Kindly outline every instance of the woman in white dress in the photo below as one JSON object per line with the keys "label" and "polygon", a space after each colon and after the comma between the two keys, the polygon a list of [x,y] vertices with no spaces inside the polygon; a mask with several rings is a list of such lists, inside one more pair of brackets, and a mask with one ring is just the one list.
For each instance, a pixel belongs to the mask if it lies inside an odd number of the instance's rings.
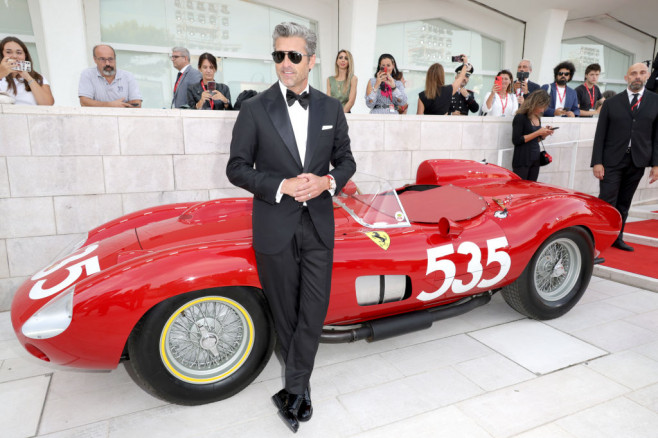
{"label": "woman in white dress", "polygon": [[21,68],[25,61],[28,61],[32,67],[32,59],[26,46],[19,38],[9,36],[0,41],[0,92],[2,92],[15,100],[14,104],[31,105],[54,105],[54,99],[48,81],[40,74],[32,68],[29,72]]}

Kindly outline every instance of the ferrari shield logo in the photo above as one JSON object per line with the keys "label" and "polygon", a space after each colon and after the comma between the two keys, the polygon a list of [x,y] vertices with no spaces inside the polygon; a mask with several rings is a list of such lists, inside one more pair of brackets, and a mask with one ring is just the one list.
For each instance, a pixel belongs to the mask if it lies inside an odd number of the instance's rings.
{"label": "ferrari shield logo", "polygon": [[364,233],[374,242],[383,249],[386,250],[390,247],[390,239],[389,235],[385,232],[381,231],[373,231]]}

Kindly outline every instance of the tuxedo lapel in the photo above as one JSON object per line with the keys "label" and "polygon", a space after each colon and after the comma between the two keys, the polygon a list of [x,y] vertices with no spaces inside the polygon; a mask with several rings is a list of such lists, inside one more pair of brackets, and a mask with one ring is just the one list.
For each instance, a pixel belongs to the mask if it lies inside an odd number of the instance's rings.
{"label": "tuxedo lapel", "polygon": [[294,133],[288,112],[286,107],[286,103],[281,93],[278,81],[269,89],[264,93],[267,93],[267,98],[265,102],[265,106],[266,112],[270,118],[276,130],[297,164],[302,167],[301,159],[299,153],[296,143]]}
{"label": "tuxedo lapel", "polygon": [[318,142],[316,141],[317,137],[321,131],[322,117],[324,110],[324,105],[325,101],[319,91],[309,86],[310,97],[308,130],[306,150],[304,167],[304,171],[307,172]]}

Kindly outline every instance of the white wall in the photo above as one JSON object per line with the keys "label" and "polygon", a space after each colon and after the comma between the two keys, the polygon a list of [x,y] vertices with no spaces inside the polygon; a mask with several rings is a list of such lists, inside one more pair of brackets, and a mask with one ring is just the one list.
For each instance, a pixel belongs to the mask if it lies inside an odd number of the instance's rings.
{"label": "white wall", "polygon": [[[232,128],[237,112],[47,107],[0,105],[0,206],[0,311],[8,310],[14,292],[21,282],[51,261],[61,248],[87,231],[118,216],[154,205],[248,195],[229,183],[225,174]],[[450,158],[497,161],[500,151],[511,148],[511,119],[486,117],[414,116],[350,114],[348,118],[352,148],[359,171],[387,178],[398,186],[414,181],[416,168],[423,160],[433,158]],[[540,181],[568,187],[573,174],[575,189],[594,194],[598,192],[597,180],[593,178],[589,165],[596,119],[558,119],[544,121],[562,128],[551,138],[551,143],[572,142],[555,146],[546,144],[555,161],[540,171]],[[658,184],[649,187],[646,174],[635,197],[635,201],[658,199]],[[512,153],[502,151],[503,163],[509,168]]]}

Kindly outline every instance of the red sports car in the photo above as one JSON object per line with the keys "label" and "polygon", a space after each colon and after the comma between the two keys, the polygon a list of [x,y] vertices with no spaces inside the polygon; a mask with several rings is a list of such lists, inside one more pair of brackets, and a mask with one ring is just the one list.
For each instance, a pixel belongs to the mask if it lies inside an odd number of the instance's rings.
{"label": "red sports car", "polygon": [[[384,180],[357,174],[334,199],[336,230],[331,298],[322,338],[324,342],[372,341],[429,327],[433,321],[463,313],[488,302],[492,294],[500,291],[511,307],[530,318],[549,319],[563,315],[577,303],[587,286],[600,252],[611,245],[620,230],[621,217],[612,206],[594,197],[558,187],[521,180],[511,172],[495,165],[459,160],[429,160],[418,167],[416,183],[395,189]],[[154,395],[178,404],[201,404],[226,398],[243,389],[258,375],[272,355],[275,335],[269,309],[258,279],[251,241],[251,198],[232,198],[199,203],[166,205],[129,214],[90,231],[84,240],[26,281],[16,293],[12,307],[12,321],[17,337],[29,353],[45,361],[81,368],[110,369],[127,359],[135,380]]]}

